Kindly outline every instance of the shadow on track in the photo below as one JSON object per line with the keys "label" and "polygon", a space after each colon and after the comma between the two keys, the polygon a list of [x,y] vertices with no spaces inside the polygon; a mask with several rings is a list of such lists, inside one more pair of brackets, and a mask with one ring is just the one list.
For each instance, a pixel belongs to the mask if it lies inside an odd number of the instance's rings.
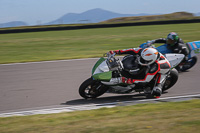
{"label": "shadow on track", "polygon": [[146,99],[145,95],[143,94],[137,94],[135,95],[124,95],[118,96],[120,95],[116,96],[102,97],[101,97],[93,99],[79,99],[67,101],[65,103],[61,103],[61,105],[77,105],[92,104],[102,104],[106,103],[119,102],[130,101],[139,100]]}
{"label": "shadow on track", "polygon": [[[62,105],[77,105],[92,104],[103,104],[107,103],[120,102],[131,101],[135,101],[140,100],[147,99],[145,95],[143,94],[137,94],[133,95],[129,94],[131,95],[119,95],[115,96],[101,97],[93,99],[79,99],[67,101],[64,103],[59,104]],[[164,92],[162,93],[164,94],[169,93],[166,91]]]}

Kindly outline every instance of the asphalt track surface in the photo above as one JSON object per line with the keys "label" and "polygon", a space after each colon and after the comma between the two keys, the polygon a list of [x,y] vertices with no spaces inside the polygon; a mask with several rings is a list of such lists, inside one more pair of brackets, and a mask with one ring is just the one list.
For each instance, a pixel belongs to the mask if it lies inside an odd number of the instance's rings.
{"label": "asphalt track surface", "polygon": [[[138,100],[145,99],[144,96],[137,93],[118,95],[120,94],[109,94],[107,93],[96,99],[86,100],[79,96],[78,90],[80,85],[83,81],[91,76],[91,70],[97,59],[82,59],[80,60],[52,61],[48,62],[22,63],[0,65],[0,113],[30,109],[46,108],[57,107],[67,107],[80,105],[93,104],[128,101],[133,100]],[[177,83],[170,89],[164,94],[160,97],[179,96],[195,94],[200,94],[199,80],[200,70],[200,60],[193,68],[186,72],[179,73],[179,79]],[[200,59],[200,55],[198,58]]]}

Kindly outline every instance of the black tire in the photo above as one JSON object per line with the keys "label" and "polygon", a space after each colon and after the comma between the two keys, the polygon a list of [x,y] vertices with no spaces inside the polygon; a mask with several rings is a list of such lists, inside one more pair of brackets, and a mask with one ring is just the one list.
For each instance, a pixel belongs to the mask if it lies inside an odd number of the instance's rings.
{"label": "black tire", "polygon": [[[196,63],[198,59],[197,56],[195,56],[190,59],[191,61],[189,63],[189,67],[187,63],[187,65],[184,65],[178,69],[183,72],[193,67]],[[178,67],[179,67],[179,66],[178,65]]]}
{"label": "black tire", "polygon": [[163,90],[162,88],[163,92],[169,89],[170,88],[177,82],[178,78],[178,71],[175,69],[171,70],[171,71],[166,80],[163,86]]}
{"label": "black tire", "polygon": [[105,93],[108,89],[108,87],[104,85],[99,81],[93,80],[92,78],[88,78],[90,79],[85,80],[81,85],[79,88],[79,92],[80,96],[86,99],[89,98],[95,98]]}

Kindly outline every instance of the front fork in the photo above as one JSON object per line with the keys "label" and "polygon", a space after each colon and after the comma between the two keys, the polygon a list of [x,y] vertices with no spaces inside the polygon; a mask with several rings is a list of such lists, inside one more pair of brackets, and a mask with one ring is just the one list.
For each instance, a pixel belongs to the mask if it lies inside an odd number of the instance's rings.
{"label": "front fork", "polygon": [[158,73],[156,75],[153,83],[151,84],[154,84],[150,86],[152,87],[149,86],[144,89],[144,93],[147,95],[151,94],[154,87],[158,84],[160,84],[158,85],[162,88],[165,82],[167,77],[168,77],[170,72],[167,73],[169,74],[167,74],[165,79],[162,83],[157,83],[161,75]]}

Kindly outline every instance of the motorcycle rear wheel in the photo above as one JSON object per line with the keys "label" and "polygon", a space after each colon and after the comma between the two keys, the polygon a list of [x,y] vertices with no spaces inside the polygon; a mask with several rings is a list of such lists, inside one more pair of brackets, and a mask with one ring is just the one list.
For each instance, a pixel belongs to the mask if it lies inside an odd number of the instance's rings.
{"label": "motorcycle rear wheel", "polygon": [[91,98],[95,98],[105,93],[108,89],[109,88],[104,85],[99,81],[93,80],[92,78],[88,78],[90,79],[85,80],[81,85],[79,88],[79,92],[80,96],[86,99]]}
{"label": "motorcycle rear wheel", "polygon": [[191,68],[195,65],[198,59],[197,56],[192,57],[190,60],[192,60],[188,62],[186,61],[185,65],[181,66],[183,67],[177,66],[177,70],[182,71],[182,72],[186,71]]}

